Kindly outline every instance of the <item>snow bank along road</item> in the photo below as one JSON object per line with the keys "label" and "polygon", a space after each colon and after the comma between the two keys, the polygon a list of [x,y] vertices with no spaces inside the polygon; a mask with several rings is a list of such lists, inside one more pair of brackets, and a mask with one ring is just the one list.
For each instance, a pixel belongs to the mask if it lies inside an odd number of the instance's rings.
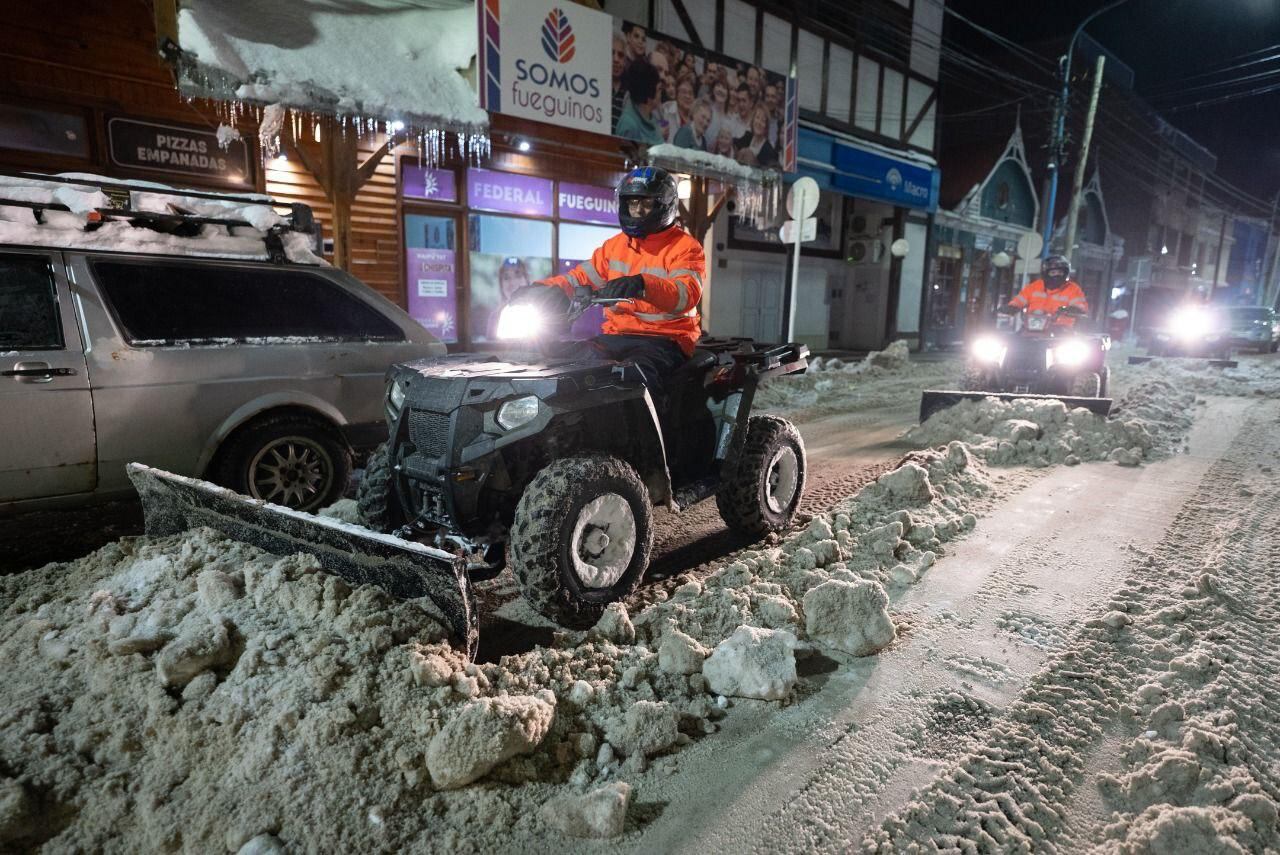
{"label": "snow bank along road", "polygon": [[[962,404],[910,434],[927,448],[814,518],[800,531],[660,588],[650,601],[612,607],[591,632],[554,632],[545,645],[489,663],[465,663],[443,643],[442,625],[423,602],[393,603],[373,588],[352,589],[321,573],[308,555],[277,559],[204,530],[173,538],[122,540],[78,561],[0,579],[0,654],[9,663],[0,711],[0,847],[54,851],[528,851],[534,848],[703,851],[1275,851],[1280,737],[1277,548],[1280,361],[1252,360],[1224,376],[1177,365],[1147,366],[1116,382],[1126,391],[1119,418],[1108,421],[1054,404]],[[863,379],[849,374],[823,390],[823,401],[856,399]]]}

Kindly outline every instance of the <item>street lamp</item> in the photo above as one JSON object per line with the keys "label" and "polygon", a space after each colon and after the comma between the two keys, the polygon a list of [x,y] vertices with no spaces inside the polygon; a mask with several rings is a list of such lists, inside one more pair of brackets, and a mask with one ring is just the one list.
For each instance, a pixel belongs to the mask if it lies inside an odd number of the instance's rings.
{"label": "street lamp", "polygon": [[1065,121],[1068,105],[1070,72],[1075,43],[1086,25],[1095,18],[1127,1],[1128,0],[1115,0],[1087,16],[1076,28],[1068,45],[1066,53],[1060,60],[1062,84],[1053,137],[1051,145],[1050,180],[1042,257],[1047,257],[1053,233],[1054,218],[1060,163],[1065,132]]}

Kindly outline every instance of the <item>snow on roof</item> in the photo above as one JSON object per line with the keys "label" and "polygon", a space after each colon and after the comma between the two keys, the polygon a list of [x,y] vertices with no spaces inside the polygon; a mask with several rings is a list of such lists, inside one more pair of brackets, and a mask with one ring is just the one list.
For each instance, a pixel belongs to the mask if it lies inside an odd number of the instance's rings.
{"label": "snow on roof", "polygon": [[746,165],[726,156],[664,143],[647,148],[648,158],[662,164],[677,167],[684,166],[693,171],[711,173],[715,177],[724,177],[744,181],[766,184],[776,180],[777,174]]}
{"label": "snow on roof", "polygon": [[[30,208],[0,205],[0,244],[191,256],[267,260],[269,256],[264,239],[266,231],[287,221],[273,209],[271,197],[255,194],[217,194],[199,190],[200,196],[185,196],[183,190],[152,182],[131,181],[125,184],[107,177],[78,173],[67,173],[44,178],[0,176],[0,200],[66,206],[70,211],[44,210],[41,223]],[[138,212],[175,213],[171,204],[194,216],[245,221],[253,228],[204,225],[197,236],[183,237],[134,226],[123,220],[106,221],[93,231],[84,231],[90,211],[114,208],[102,187],[129,187],[130,209]],[[315,265],[325,263],[312,252],[311,235],[285,230],[281,235],[287,258],[295,263]],[[66,183],[52,178],[80,180],[86,183]]]}
{"label": "snow on roof", "polygon": [[231,4],[215,0],[181,0],[178,18],[179,47],[200,65],[183,69],[181,87],[187,94],[284,105],[319,112],[403,121],[409,126],[473,133],[488,129],[488,114],[480,108],[474,87],[465,75],[474,62],[478,38],[474,4],[468,0],[367,0],[357,3],[344,0],[248,0]]}

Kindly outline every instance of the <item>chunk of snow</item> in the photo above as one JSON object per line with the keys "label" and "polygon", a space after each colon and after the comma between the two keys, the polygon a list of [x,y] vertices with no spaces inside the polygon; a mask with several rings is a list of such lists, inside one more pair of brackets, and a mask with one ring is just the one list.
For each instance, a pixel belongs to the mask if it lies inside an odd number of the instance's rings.
{"label": "chunk of snow", "polygon": [[540,812],[543,819],[562,833],[578,838],[606,838],[618,836],[623,830],[627,811],[631,797],[631,786],[624,782],[611,782],[581,795],[569,794],[557,797],[546,803]]}
{"label": "chunk of snow", "polygon": [[833,579],[810,589],[804,596],[803,604],[806,620],[806,633],[816,642],[854,656],[866,656],[877,652],[895,640],[896,632],[887,610],[888,598],[881,584],[869,581],[847,582]]}
{"label": "chunk of snow", "polygon": [[467,704],[431,741],[427,751],[427,765],[433,782],[440,788],[449,789],[465,785],[482,777],[499,764],[520,754],[527,754],[539,745],[546,736],[554,716],[554,704],[543,697],[521,696],[503,696],[494,698],[484,697]]}
{"label": "chunk of snow", "polygon": [[703,665],[703,674],[711,690],[720,695],[768,700],[784,699],[789,695],[797,680],[794,651],[796,644],[796,637],[787,631],[764,629],[742,625],[728,638],[718,644]]}

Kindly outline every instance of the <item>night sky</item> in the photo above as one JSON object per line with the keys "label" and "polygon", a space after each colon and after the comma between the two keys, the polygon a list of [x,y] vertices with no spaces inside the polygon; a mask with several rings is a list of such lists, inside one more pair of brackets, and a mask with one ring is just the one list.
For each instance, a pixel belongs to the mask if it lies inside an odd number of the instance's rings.
{"label": "night sky", "polygon": [[[1240,76],[1275,72],[1226,91],[1280,85],[1280,0],[1131,0],[1091,22],[1085,30],[1135,71],[1135,91],[1156,107],[1190,101],[1189,93],[1169,99],[1156,99],[1155,93],[1166,93],[1174,81],[1233,61],[1247,53],[1273,48],[1249,59],[1276,56],[1274,60],[1179,84],[1174,91]],[[1280,189],[1280,95],[1279,91],[1179,112],[1161,111],[1163,116],[1219,157],[1217,174],[1254,196],[1269,198]],[[1082,18],[1107,4],[1104,0],[1082,0],[1054,3],[1019,0],[948,0],[948,6],[979,24],[1024,45],[1051,38],[1067,38]],[[964,46],[988,56],[1000,49],[961,22],[951,20],[947,32]],[[1211,97],[1225,90],[1198,92],[1195,97]]]}

